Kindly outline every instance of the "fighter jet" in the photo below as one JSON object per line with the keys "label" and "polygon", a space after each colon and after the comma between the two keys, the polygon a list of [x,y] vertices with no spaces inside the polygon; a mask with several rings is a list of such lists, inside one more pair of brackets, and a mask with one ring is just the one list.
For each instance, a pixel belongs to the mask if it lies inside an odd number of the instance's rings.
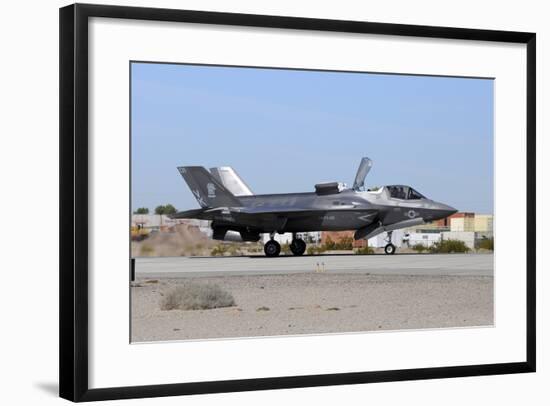
{"label": "fighter jet", "polygon": [[268,233],[270,238],[264,245],[265,256],[276,257],[281,253],[281,246],[274,238],[276,233],[292,233],[291,252],[298,257],[306,252],[306,242],[297,234],[305,232],[355,230],[354,239],[369,239],[383,232],[387,232],[385,254],[394,254],[396,250],[390,239],[394,230],[418,225],[447,217],[456,212],[455,208],[429,199],[410,186],[402,185],[390,185],[368,190],[364,185],[364,181],[373,164],[369,158],[362,158],[352,188],[340,182],[319,183],[314,186],[315,192],[254,195],[248,186],[231,167],[211,168],[210,172],[202,166],[183,166],[177,168],[202,208],[176,213],[171,217],[210,220],[215,240],[238,241],[260,241],[261,234]]}

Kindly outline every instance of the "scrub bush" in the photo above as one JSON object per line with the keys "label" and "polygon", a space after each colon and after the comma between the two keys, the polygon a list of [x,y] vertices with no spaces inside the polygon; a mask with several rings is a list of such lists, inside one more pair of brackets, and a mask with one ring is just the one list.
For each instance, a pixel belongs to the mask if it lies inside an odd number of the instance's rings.
{"label": "scrub bush", "polygon": [[487,250],[494,251],[494,239],[492,238],[485,238],[478,242],[478,249],[483,249]]}
{"label": "scrub bush", "polygon": [[446,239],[448,240],[443,240],[439,242],[434,243],[430,248],[430,252],[435,253],[465,253],[470,251],[470,248],[466,246],[465,242],[460,240]]}
{"label": "scrub bush", "polygon": [[375,253],[374,252],[374,251],[371,247],[367,246],[363,247],[356,250],[355,249],[355,254],[362,255],[366,255]]}
{"label": "scrub bush", "polygon": [[429,249],[424,245],[420,243],[418,243],[410,247],[415,251],[421,253]]}
{"label": "scrub bush", "polygon": [[204,284],[186,283],[185,285],[177,287],[164,296],[161,306],[161,310],[195,310],[210,309],[235,306],[235,301],[232,295],[215,284]]}

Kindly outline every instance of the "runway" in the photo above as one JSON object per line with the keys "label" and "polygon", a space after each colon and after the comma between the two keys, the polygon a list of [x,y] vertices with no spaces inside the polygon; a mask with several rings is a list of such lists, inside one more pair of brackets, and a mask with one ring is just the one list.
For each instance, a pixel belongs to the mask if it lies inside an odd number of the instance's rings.
{"label": "runway", "polygon": [[335,274],[342,273],[364,273],[386,275],[434,275],[463,276],[493,276],[493,254],[408,254],[386,255],[351,255],[340,255],[304,256],[300,257],[288,256],[269,258],[263,256],[241,257],[174,257],[152,258],[148,257],[136,258],[135,265],[136,278],[167,278],[174,279],[184,277],[209,276],[289,274],[320,272]]}

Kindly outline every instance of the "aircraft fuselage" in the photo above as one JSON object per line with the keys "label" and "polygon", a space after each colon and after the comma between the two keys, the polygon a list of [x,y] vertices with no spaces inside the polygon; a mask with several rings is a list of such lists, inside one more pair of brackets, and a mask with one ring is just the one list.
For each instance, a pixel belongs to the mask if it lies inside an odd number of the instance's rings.
{"label": "aircraft fuselage", "polygon": [[[214,239],[223,240],[258,241],[262,233],[270,233],[270,240],[263,246],[267,256],[278,256],[282,247],[274,240],[275,233],[293,232],[293,241],[289,247],[295,256],[305,253],[306,243],[297,237],[297,233],[316,231],[332,231],[355,230],[354,239],[367,239],[386,231],[389,238],[394,230],[413,226],[447,217],[456,212],[454,208],[427,198],[409,186],[403,185],[391,185],[371,190],[364,191],[364,179],[373,163],[367,158],[362,158],[352,189],[338,182],[321,183],[315,185],[315,192],[254,195],[250,189],[231,167],[213,168],[210,173],[203,167],[192,166],[178,167],[180,173],[187,183],[201,208],[176,213],[173,218],[190,218],[210,220]],[[386,253],[393,254],[396,248],[389,242],[385,249]]]}
{"label": "aircraft fuselage", "polygon": [[456,211],[451,207],[425,198],[413,201],[389,198],[382,192],[357,192],[349,189],[333,195],[318,195],[314,192],[306,193],[271,194],[244,196],[240,197],[243,206],[254,209],[277,212],[284,210],[299,209],[302,213],[294,213],[281,222],[281,216],[265,217],[260,226],[256,218],[238,220],[230,214],[219,213],[212,218],[218,226],[226,226],[230,228],[236,225],[249,227],[261,233],[276,232],[299,232],[356,230],[370,224],[374,221],[380,221],[382,225],[388,225],[407,220],[421,218],[425,221],[431,221],[447,217]]}

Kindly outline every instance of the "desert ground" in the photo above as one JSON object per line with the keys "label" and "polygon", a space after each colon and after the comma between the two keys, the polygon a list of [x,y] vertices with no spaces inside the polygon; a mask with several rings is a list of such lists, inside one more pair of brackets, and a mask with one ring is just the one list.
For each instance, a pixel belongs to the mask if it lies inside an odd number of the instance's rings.
{"label": "desert ground", "polygon": [[[483,260],[490,264],[490,272],[446,272],[434,268],[424,272],[407,272],[407,268],[392,272],[355,269],[351,272],[344,269],[336,272],[315,270],[290,273],[251,273],[213,274],[181,273],[175,278],[173,272],[153,278],[146,273],[138,274],[131,286],[131,342],[245,337],[355,332],[383,330],[445,328],[472,326],[489,326],[493,324],[493,285],[492,255]],[[172,292],[185,285],[202,286],[217,286],[234,297],[234,304],[228,307],[200,310],[163,310],[163,304]],[[402,255],[404,264],[414,262]]]}

